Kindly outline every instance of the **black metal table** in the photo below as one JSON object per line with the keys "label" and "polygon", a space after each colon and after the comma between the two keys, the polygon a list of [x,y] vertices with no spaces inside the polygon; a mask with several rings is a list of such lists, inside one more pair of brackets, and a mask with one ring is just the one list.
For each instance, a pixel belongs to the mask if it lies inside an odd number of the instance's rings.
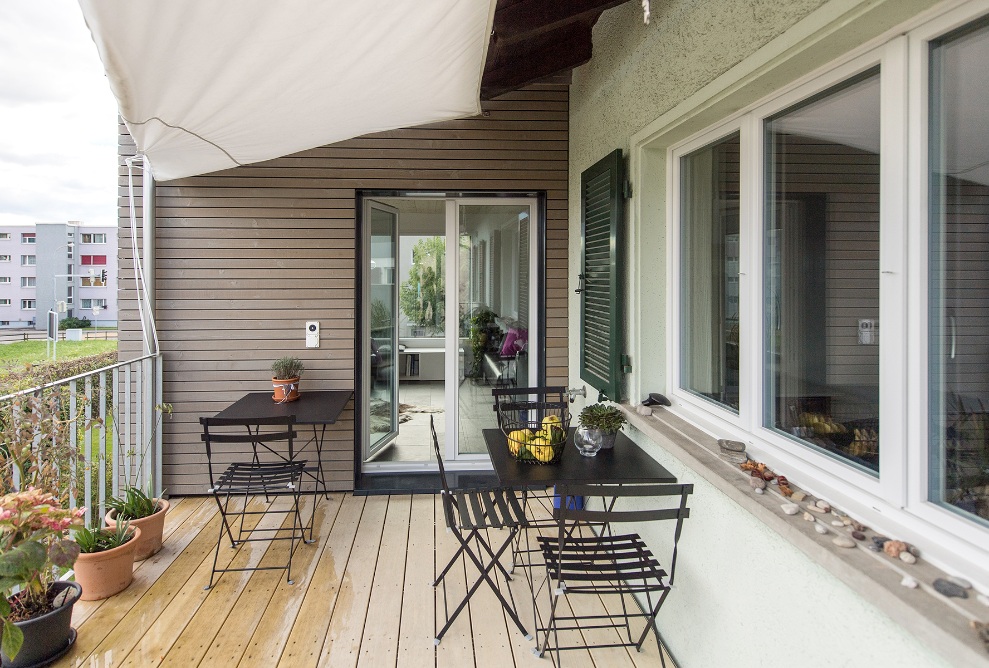
{"label": "black metal table", "polygon": [[214,417],[243,419],[294,416],[296,424],[313,426],[313,437],[294,452],[287,453],[289,461],[312,444],[314,446],[317,462],[315,473],[307,471],[308,475],[313,478],[316,493],[321,492],[328,496],[322,458],[322,449],[327,427],[336,422],[348,402],[353,396],[353,390],[325,390],[301,392],[299,399],[293,402],[279,403],[273,401],[271,392],[256,392],[248,393],[219,413]]}
{"label": "black metal table", "polygon": [[586,457],[580,454],[573,445],[573,428],[569,432],[567,443],[560,461],[554,464],[530,464],[517,462],[508,451],[506,435],[499,429],[485,429],[483,433],[487,449],[501,486],[520,487],[546,487],[560,483],[676,483],[676,477],[622,433],[618,433],[614,449],[602,450],[594,457]]}

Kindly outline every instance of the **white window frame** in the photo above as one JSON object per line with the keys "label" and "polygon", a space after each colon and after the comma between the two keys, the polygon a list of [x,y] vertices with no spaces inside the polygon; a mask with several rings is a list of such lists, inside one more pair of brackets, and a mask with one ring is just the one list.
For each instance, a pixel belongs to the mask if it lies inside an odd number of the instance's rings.
{"label": "white window frame", "polygon": [[36,233],[21,233],[21,244],[28,245],[36,245],[37,242]]}
{"label": "white window frame", "polygon": [[[714,433],[745,441],[752,455],[763,459],[847,511],[889,522],[907,541],[918,537],[942,544],[945,553],[969,564],[985,563],[989,550],[989,529],[930,500],[929,386],[928,219],[928,43],[989,13],[986,3],[969,2],[912,25],[868,49],[860,49],[668,148],[666,173],[668,290],[666,371],[675,410]],[[878,65],[880,69],[881,103],[880,219],[880,410],[881,419],[880,476],[876,477],[764,426],[763,341],[764,314],[762,308],[764,233],[764,119]],[[739,130],[740,136],[740,404],[738,414],[681,387],[680,368],[680,158]]]}
{"label": "white window frame", "polygon": [[21,266],[36,266],[37,263],[37,259],[36,255],[21,255]]}
{"label": "white window frame", "polygon": [[13,304],[12,303],[11,299],[5,298],[0,298],[0,307],[9,307]]}
{"label": "white window frame", "polygon": [[83,233],[81,236],[81,243],[86,244],[107,244],[107,233]]}
{"label": "white window frame", "polygon": [[0,255],[0,262],[11,262],[12,260],[12,256],[8,254],[3,254],[5,255]]}
{"label": "white window frame", "polygon": [[36,288],[36,276],[21,276],[21,288]]}
{"label": "white window frame", "polygon": [[[36,299],[21,299],[21,310],[36,310]],[[32,304],[31,306],[27,306],[26,304]]]}
{"label": "white window frame", "polygon": [[5,276],[0,276],[0,284],[10,284],[11,282],[11,277]]}
{"label": "white window frame", "polygon": [[10,240],[11,238],[11,233],[7,232],[0,232],[0,240]]}

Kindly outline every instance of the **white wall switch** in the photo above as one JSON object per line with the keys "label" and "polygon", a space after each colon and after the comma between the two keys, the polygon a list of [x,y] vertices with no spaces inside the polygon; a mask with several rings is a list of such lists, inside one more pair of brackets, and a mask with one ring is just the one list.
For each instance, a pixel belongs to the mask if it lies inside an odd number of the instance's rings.
{"label": "white wall switch", "polygon": [[306,339],[306,348],[319,348],[319,321],[310,321],[306,323],[306,331],[305,335]]}

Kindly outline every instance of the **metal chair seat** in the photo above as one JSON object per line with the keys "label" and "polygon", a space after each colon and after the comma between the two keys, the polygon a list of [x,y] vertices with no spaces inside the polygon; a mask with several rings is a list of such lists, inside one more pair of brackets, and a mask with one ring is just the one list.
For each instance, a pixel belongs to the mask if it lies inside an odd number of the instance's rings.
{"label": "metal chair seat", "polygon": [[[570,537],[565,540],[561,550],[559,536],[539,536],[538,540],[551,579],[567,582],[567,591],[574,593],[614,593],[614,582],[625,582],[621,590],[627,593],[647,593],[664,591],[669,588],[664,581],[667,575],[639,535],[635,533],[615,536]],[[589,583],[573,586],[573,582]],[[642,584],[632,584],[639,580]]]}

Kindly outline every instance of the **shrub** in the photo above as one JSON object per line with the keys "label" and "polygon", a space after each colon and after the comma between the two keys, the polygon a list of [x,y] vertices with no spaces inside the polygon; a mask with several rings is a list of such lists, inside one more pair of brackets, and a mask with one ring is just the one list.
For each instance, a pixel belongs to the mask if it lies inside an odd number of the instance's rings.
{"label": "shrub", "polygon": [[87,318],[68,317],[60,321],[59,326],[60,331],[61,330],[83,328],[87,328],[91,327],[91,321]]}

